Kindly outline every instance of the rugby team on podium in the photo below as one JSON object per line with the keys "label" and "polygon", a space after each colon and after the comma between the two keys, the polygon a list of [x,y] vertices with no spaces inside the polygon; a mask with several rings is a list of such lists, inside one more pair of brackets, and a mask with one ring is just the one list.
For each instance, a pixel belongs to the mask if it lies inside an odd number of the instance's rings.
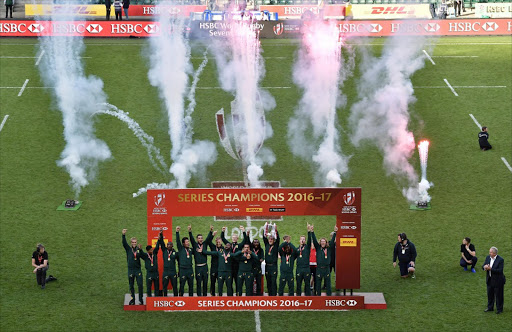
{"label": "rugby team on podium", "polygon": [[[189,237],[180,238],[180,227],[176,227],[176,252],[173,242],[169,241],[165,244],[162,230],[155,247],[148,245],[145,253],[136,238],[131,238],[130,245],[126,241],[126,228],[122,232],[122,242],[127,254],[129,284],[131,296],[130,305],[135,305],[135,279],[138,286],[139,304],[143,304],[143,286],[141,264],[143,259],[146,270],[146,282],[147,296],[152,297],[152,285],[154,285],[155,295],[159,295],[160,278],[158,266],[158,253],[162,250],[163,262],[162,284],[164,297],[168,295],[168,285],[171,283],[174,296],[184,296],[185,284],[188,284],[188,295],[193,297],[194,277],[196,281],[197,296],[208,296],[208,275],[210,275],[210,295],[215,296],[215,285],[217,284],[217,295],[222,297],[225,284],[228,296],[233,296],[233,282],[235,282],[237,296],[242,296],[244,285],[246,296],[263,295],[262,274],[262,264],[264,260],[268,295],[272,296],[283,295],[285,286],[287,283],[290,296],[302,294],[303,281],[305,295],[312,295],[310,283],[315,285],[314,294],[320,296],[323,282],[327,295],[332,295],[331,282],[331,261],[334,255],[337,226],[332,233],[330,241],[325,238],[317,239],[314,232],[314,226],[307,224],[308,236],[301,236],[297,248],[292,244],[290,236],[284,235],[282,244],[276,227],[276,237],[265,234],[263,240],[266,248],[262,248],[259,239],[250,240],[248,231],[241,225],[240,229],[244,239],[239,243],[238,235],[233,234],[230,243],[224,236],[227,227],[222,228],[221,236],[214,239],[217,232],[212,225],[205,240],[200,233],[194,238],[192,234],[192,227],[188,225]],[[279,291],[277,286],[279,257],[281,257]],[[207,256],[211,256],[211,270],[208,274]],[[176,262],[180,268],[176,270]],[[297,267],[294,275],[295,263]],[[295,279],[297,283],[295,290]]]}

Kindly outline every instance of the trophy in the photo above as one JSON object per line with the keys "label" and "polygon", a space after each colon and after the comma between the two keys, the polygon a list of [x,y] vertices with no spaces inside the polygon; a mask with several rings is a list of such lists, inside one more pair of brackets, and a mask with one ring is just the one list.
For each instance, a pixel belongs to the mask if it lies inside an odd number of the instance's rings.
{"label": "trophy", "polygon": [[266,222],[264,226],[264,234],[268,237],[273,237],[275,240],[277,237],[276,230],[276,226],[275,222],[274,224]]}

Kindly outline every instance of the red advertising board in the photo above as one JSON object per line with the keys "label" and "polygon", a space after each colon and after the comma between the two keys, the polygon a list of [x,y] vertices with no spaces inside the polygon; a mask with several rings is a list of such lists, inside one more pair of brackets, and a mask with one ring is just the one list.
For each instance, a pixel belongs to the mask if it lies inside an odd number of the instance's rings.
{"label": "red advertising board", "polygon": [[329,297],[311,296],[307,296],[295,297],[291,296],[269,297],[243,296],[245,297],[150,297],[146,298],[146,310],[151,311],[251,311],[258,310],[263,311],[268,310],[290,310],[294,311],[307,310],[345,310],[364,309],[364,296],[333,296]]}
{"label": "red advertising board", "polygon": [[172,15],[176,15],[185,17],[189,17],[190,13],[199,12],[203,12],[207,9],[207,5],[179,5],[169,6],[163,5],[159,6],[151,5],[130,5],[129,10],[129,16],[148,16],[159,15],[163,11],[167,11]]}
{"label": "red advertising board", "polygon": [[259,8],[260,11],[267,10],[270,12],[275,12],[278,14],[278,18],[283,19],[301,19],[303,14],[308,11],[311,11],[313,14],[318,15],[322,12],[323,17],[326,18],[341,19],[345,17],[346,5],[330,5],[320,6],[316,5],[260,5]]}
{"label": "red advertising board", "polygon": [[[347,37],[355,36],[386,37],[384,36],[403,35],[461,36],[468,35],[512,35],[512,19],[453,19],[451,20],[422,20],[418,21],[404,20],[338,21],[340,32]],[[0,37],[15,37],[24,36],[28,37],[47,36],[73,36],[96,37],[127,37],[131,36],[148,37],[160,35],[159,22],[143,21],[40,21],[19,20],[14,21],[0,20]],[[291,34],[278,34],[284,29],[273,29],[274,26],[283,26],[286,31],[286,21],[259,21],[258,24],[262,30],[267,29],[275,30],[271,38],[279,37],[283,39]],[[229,29],[237,26],[232,24],[214,24],[216,29]],[[207,22],[210,26],[213,22]],[[217,34],[209,34],[213,37]],[[220,33],[216,35],[226,35]],[[307,21],[302,23],[306,25]]]}
{"label": "red advertising board", "polygon": [[[25,4],[25,16],[32,16],[68,16],[71,15],[84,17],[99,16],[106,17],[106,7],[102,4],[95,5],[77,4]],[[193,12],[203,12],[208,7],[205,5],[163,5],[159,6],[151,5],[129,5],[129,17],[148,16],[159,15],[162,11],[166,11],[173,15],[187,17]]]}
{"label": "red advertising board", "polygon": [[361,207],[361,188],[215,188],[213,189],[183,189],[147,190],[148,243],[155,243],[161,228],[166,239],[172,239],[173,235],[172,218],[184,216],[214,216],[218,215],[251,216],[271,215],[280,216],[334,216],[339,230],[336,237],[336,289],[360,289]]}

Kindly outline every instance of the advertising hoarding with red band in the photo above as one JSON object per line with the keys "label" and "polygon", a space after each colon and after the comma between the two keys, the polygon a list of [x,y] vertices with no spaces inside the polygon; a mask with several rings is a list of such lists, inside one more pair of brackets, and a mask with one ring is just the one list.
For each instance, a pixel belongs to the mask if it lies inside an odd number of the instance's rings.
{"label": "advertising hoarding with red band", "polygon": [[[99,16],[106,17],[106,7],[104,4],[98,5],[49,4],[25,4],[25,16],[49,16],[54,15],[69,16],[70,14],[83,17],[92,16]],[[145,5],[130,5],[128,10],[130,18],[131,17],[160,15],[161,11],[166,11],[173,15],[184,17],[188,17],[192,12],[202,12],[207,9],[207,5],[169,5],[165,6]],[[111,16],[114,16],[113,4],[111,10]]]}
{"label": "advertising hoarding with red band", "polygon": [[[245,216],[272,215],[281,216],[333,216],[333,226],[337,225],[339,229],[336,238],[336,289],[360,289],[360,255],[361,233],[361,188],[215,188],[213,189],[183,189],[147,190],[148,243],[155,243],[161,228],[166,239],[173,239],[172,217],[189,216],[211,216],[222,215]],[[319,237],[324,236],[328,237],[328,234],[318,234]]]}
{"label": "advertising hoarding with red band", "polygon": [[316,4],[312,5],[260,5],[258,10],[262,11],[266,10],[270,12],[275,12],[278,14],[278,18],[285,19],[301,19],[303,14],[308,11],[309,11],[316,15],[322,14],[324,18],[341,19],[345,17],[347,5],[328,5],[320,6]]}
{"label": "advertising hoarding with red band", "polygon": [[430,19],[431,15],[429,5],[428,3],[424,4],[405,4],[358,4],[350,5],[349,7],[347,16],[351,16],[352,18],[357,20],[364,19],[374,20],[391,19]]}
{"label": "advertising hoarding with red band", "polygon": [[364,296],[332,296],[328,297],[310,296],[292,297],[294,296],[266,297],[245,296],[243,297],[149,297],[146,300],[146,310],[151,311],[240,311],[290,310],[294,311],[307,310],[345,310],[364,309]]}
{"label": "advertising hoarding with red band", "polygon": [[[455,36],[474,35],[512,35],[512,19],[454,19],[452,20],[407,20],[339,21],[337,23],[341,34],[347,38],[354,36],[360,36],[381,37],[397,35]],[[23,20],[17,21],[0,20],[0,37],[9,37],[66,36],[103,37],[128,37],[132,36],[143,37],[159,36],[161,32],[159,22],[145,21],[38,21]],[[287,38],[300,36],[300,30],[307,22],[269,21],[257,21],[260,38]],[[221,24],[217,22],[204,22],[207,31],[228,31],[237,25],[229,24]],[[214,38],[222,38],[227,35],[223,33],[206,33]],[[191,26],[192,30],[200,26],[199,22]]]}

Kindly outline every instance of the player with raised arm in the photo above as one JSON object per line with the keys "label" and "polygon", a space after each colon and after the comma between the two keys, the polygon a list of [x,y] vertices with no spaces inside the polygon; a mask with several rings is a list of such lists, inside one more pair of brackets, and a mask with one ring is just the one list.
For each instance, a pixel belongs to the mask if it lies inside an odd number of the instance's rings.
{"label": "player with raised arm", "polygon": [[217,256],[218,260],[218,269],[219,273],[218,280],[218,295],[223,297],[223,287],[226,283],[227,293],[228,296],[233,296],[232,279],[232,264],[236,257],[240,256],[243,253],[240,251],[234,253],[232,252],[231,243],[227,242],[223,250],[215,251],[202,251],[206,255]]}
{"label": "player with raised arm", "polygon": [[[188,228],[190,240],[194,254],[195,268],[195,276],[197,285],[197,296],[207,296],[208,272],[207,256],[202,253],[205,242],[210,242],[213,237],[212,233],[210,232],[207,239],[204,242],[202,234],[197,234],[197,242],[193,237],[191,224]],[[206,246],[203,250],[206,251]]]}
{"label": "player with raised arm", "polygon": [[159,287],[160,283],[159,279],[158,260],[158,254],[160,246],[160,242],[157,242],[155,249],[150,245],[146,246],[146,253],[142,252],[141,257],[145,262],[146,273],[146,277],[147,297],[152,297],[152,284],[154,285],[155,291],[155,296],[159,296]]}
{"label": "player with raised arm", "polygon": [[285,284],[289,285],[288,286],[289,292],[289,296],[294,296],[294,273],[293,273],[295,258],[295,253],[296,249],[291,242],[291,238],[288,234],[283,237],[284,242],[280,245],[278,251],[281,258],[280,271],[280,278],[278,295],[283,296]]}
{"label": "player with raised arm", "polygon": [[[244,242],[238,243],[239,238],[238,234],[233,233],[231,237],[232,241],[230,244],[231,244],[231,253],[234,253],[242,250],[244,243]],[[232,263],[232,275],[231,282],[236,281],[237,279],[239,263],[236,259]],[[225,232],[227,228],[223,227],[222,229],[221,238],[224,244],[230,243],[229,242],[225,237]],[[245,236],[244,227],[240,225],[240,231],[241,229],[245,239]],[[236,288],[236,283],[235,286]]]}
{"label": "player with raised arm", "polygon": [[166,296],[168,295],[168,286],[170,282],[172,286],[174,296],[178,296],[178,292],[177,275],[176,266],[177,254],[173,247],[173,242],[169,240],[166,246],[163,237],[163,232],[161,229],[158,240],[162,249],[163,261],[164,266],[163,271],[162,277],[163,295]]}
{"label": "player with raised arm", "polygon": [[[210,295],[215,297],[215,288],[217,284],[218,274],[218,263],[219,259],[217,255],[211,255],[210,276]],[[213,239],[217,233],[214,229],[213,225],[210,225],[210,231],[205,242],[205,246],[206,244],[210,251],[218,251],[223,250],[222,241],[220,237],[216,237],[215,244],[213,244]]]}
{"label": "player with raised arm", "polygon": [[126,235],[127,229],[122,229],[122,243],[127,255],[128,272],[128,276],[130,289],[131,299],[129,303],[131,305],[135,305],[135,294],[134,283],[135,279],[137,280],[139,300],[139,304],[143,306],[143,285],[141,267],[140,258],[142,253],[141,249],[141,245],[137,243],[137,238],[133,237],[131,239],[131,246],[129,246],[126,240]]}
{"label": "player with raised arm", "polygon": [[180,241],[180,235],[179,233],[181,228],[178,226],[176,229],[176,239],[178,250],[179,274],[180,281],[179,292],[179,296],[184,296],[184,291],[185,283],[187,283],[189,288],[189,296],[192,297],[193,295],[193,286],[194,274],[192,265],[192,261],[193,251],[190,247],[190,243],[189,238],[185,237]]}
{"label": "player with raised arm", "polygon": [[265,275],[266,277],[268,294],[271,296],[277,296],[277,274],[278,252],[280,240],[279,234],[276,226],[275,230],[276,232],[276,240],[269,234],[264,234],[263,240],[265,245]]}
{"label": "player with raised arm", "polygon": [[253,263],[259,260],[257,255],[252,252],[248,243],[245,243],[240,256],[236,257],[239,262],[239,269],[237,279],[237,292],[238,296],[242,296],[243,286],[245,283],[246,291],[246,296],[253,296],[253,285],[254,279],[252,271]]}
{"label": "player with raised arm", "polygon": [[336,225],[334,228],[334,232],[331,239],[328,244],[326,238],[321,238],[319,243],[316,238],[314,231],[314,227],[312,224],[311,228],[312,232],[311,233],[313,243],[316,249],[317,267],[315,285],[316,283],[316,295],[320,297],[322,288],[321,284],[323,279],[326,290],[326,295],[332,295],[330,269],[331,256],[335,246],[336,233],[338,229]]}
{"label": "player with raised arm", "polygon": [[302,281],[305,285],[304,290],[305,296],[310,296],[311,294],[310,280],[311,280],[310,260],[311,244],[311,226],[307,223],[308,238],[306,243],[306,238],[303,234],[300,238],[299,242],[299,246],[294,253],[296,260],[297,264],[296,273],[296,279],[297,285],[296,292],[298,296],[302,296]]}

